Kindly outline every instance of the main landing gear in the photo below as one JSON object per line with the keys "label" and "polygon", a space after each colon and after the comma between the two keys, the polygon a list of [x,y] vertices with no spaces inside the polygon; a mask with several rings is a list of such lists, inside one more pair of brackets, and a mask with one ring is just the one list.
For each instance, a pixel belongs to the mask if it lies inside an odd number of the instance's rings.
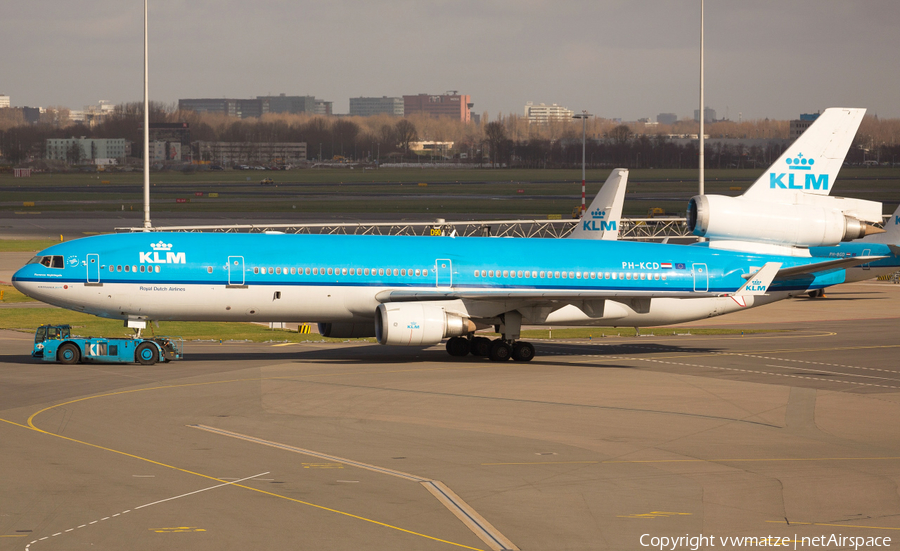
{"label": "main landing gear", "polygon": [[510,359],[523,362],[532,360],[536,354],[533,344],[523,341],[509,342],[501,338],[493,340],[483,337],[453,337],[447,341],[446,347],[449,354],[456,357],[462,357],[470,354],[477,357],[486,357],[493,361],[506,361]]}
{"label": "main landing gear", "polygon": [[501,323],[497,328],[502,337],[494,340],[483,337],[478,337],[470,334],[466,337],[454,337],[448,340],[446,347],[448,352],[452,356],[461,357],[470,354],[479,357],[486,357],[493,361],[506,361],[510,359],[521,362],[531,361],[535,355],[535,347],[530,343],[518,340],[521,324],[521,315],[517,310],[500,315]]}

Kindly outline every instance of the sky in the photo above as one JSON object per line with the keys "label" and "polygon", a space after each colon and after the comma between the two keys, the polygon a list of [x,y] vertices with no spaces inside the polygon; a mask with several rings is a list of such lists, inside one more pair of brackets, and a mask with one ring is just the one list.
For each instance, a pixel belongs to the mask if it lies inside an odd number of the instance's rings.
{"label": "sky", "polygon": [[[700,0],[306,0],[150,0],[150,100],[172,105],[180,98],[226,97],[251,98],[261,95],[308,95],[334,102],[334,113],[348,113],[350,97],[441,94],[452,89],[471,96],[475,113],[522,113],[526,102],[556,104],[602,117],[635,120],[668,111],[686,118],[699,106]],[[706,105],[732,120],[789,119],[830,107],[863,107],[882,118],[900,118],[900,1],[886,0],[708,0],[705,7]],[[4,29],[0,40],[0,94],[10,95],[12,106],[61,106],[76,110],[105,99],[116,103],[142,101],[143,3],[137,0],[31,0],[7,3],[3,10]]]}

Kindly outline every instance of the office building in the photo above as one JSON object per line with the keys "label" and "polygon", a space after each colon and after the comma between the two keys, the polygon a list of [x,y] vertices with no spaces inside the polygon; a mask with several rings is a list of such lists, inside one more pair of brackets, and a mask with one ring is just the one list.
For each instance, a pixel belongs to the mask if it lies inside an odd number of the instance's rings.
{"label": "office building", "polygon": [[368,97],[350,98],[350,103],[349,114],[352,116],[368,116],[381,115],[404,116],[404,102],[403,98],[382,96],[384,97]]}
{"label": "office building", "polygon": [[801,114],[799,120],[790,120],[789,137],[792,141],[799,137],[819,116],[818,112],[813,114]]}
{"label": "office building", "polygon": [[200,160],[224,165],[247,164],[262,164],[267,165],[290,164],[307,160],[307,142],[285,143],[243,142],[221,142],[199,141],[192,144]]}
{"label": "office building", "polygon": [[[711,123],[716,121],[716,111],[708,107],[704,108],[704,123]],[[694,120],[699,123],[699,109],[694,109]]]}
{"label": "office building", "polygon": [[656,122],[660,124],[670,125],[675,124],[678,120],[677,114],[672,113],[659,113],[656,118]]}
{"label": "office building", "polygon": [[71,164],[77,164],[91,162],[100,159],[125,159],[127,152],[127,142],[124,138],[118,139],[71,138],[67,139],[46,139],[45,158],[49,160],[56,160],[65,161]]}
{"label": "office building", "polygon": [[474,105],[469,95],[459,95],[457,91],[451,91],[443,95],[420,94],[412,96],[403,95],[404,109],[404,116],[415,114],[425,114],[435,117],[451,117],[466,123],[471,122],[471,110]]}
{"label": "office building", "polygon": [[549,106],[543,103],[535,105],[531,102],[527,102],[524,108],[524,116],[529,123],[540,124],[549,124],[550,122],[567,121],[571,120],[575,112],[571,110],[554,103]]}

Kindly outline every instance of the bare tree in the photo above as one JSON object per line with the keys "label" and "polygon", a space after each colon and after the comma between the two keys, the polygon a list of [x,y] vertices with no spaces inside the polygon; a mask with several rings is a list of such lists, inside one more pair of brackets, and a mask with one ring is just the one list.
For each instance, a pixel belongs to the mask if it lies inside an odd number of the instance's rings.
{"label": "bare tree", "polygon": [[418,140],[418,133],[414,124],[406,119],[402,119],[395,124],[395,129],[398,142],[403,147],[405,154],[408,154],[410,143]]}
{"label": "bare tree", "polygon": [[497,162],[500,157],[502,147],[506,141],[506,132],[504,124],[498,120],[487,124],[484,128],[485,139],[489,147],[490,153],[490,158],[492,166]]}

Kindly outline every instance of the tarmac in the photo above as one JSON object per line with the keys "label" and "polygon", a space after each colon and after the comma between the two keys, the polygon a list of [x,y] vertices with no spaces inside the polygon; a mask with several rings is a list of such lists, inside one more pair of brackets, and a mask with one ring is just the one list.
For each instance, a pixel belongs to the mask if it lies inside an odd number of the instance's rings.
{"label": "tarmac", "polygon": [[[900,364],[897,360],[900,286],[868,281],[830,288],[826,299],[796,299],[683,326],[683,335],[629,337],[536,341],[537,357],[530,363],[494,363],[470,357],[451,359],[441,347],[395,348],[366,343],[248,344],[185,343],[186,360],[153,366],[44,363],[30,358],[32,335],[0,330],[0,550],[101,549],[430,549],[617,550],[661,547],[663,537],[707,537],[697,548],[735,548],[719,538],[784,537],[801,549],[814,549],[812,537],[900,538]],[[695,327],[725,327],[746,334],[699,335]],[[691,549],[687,538],[673,548]]]}

